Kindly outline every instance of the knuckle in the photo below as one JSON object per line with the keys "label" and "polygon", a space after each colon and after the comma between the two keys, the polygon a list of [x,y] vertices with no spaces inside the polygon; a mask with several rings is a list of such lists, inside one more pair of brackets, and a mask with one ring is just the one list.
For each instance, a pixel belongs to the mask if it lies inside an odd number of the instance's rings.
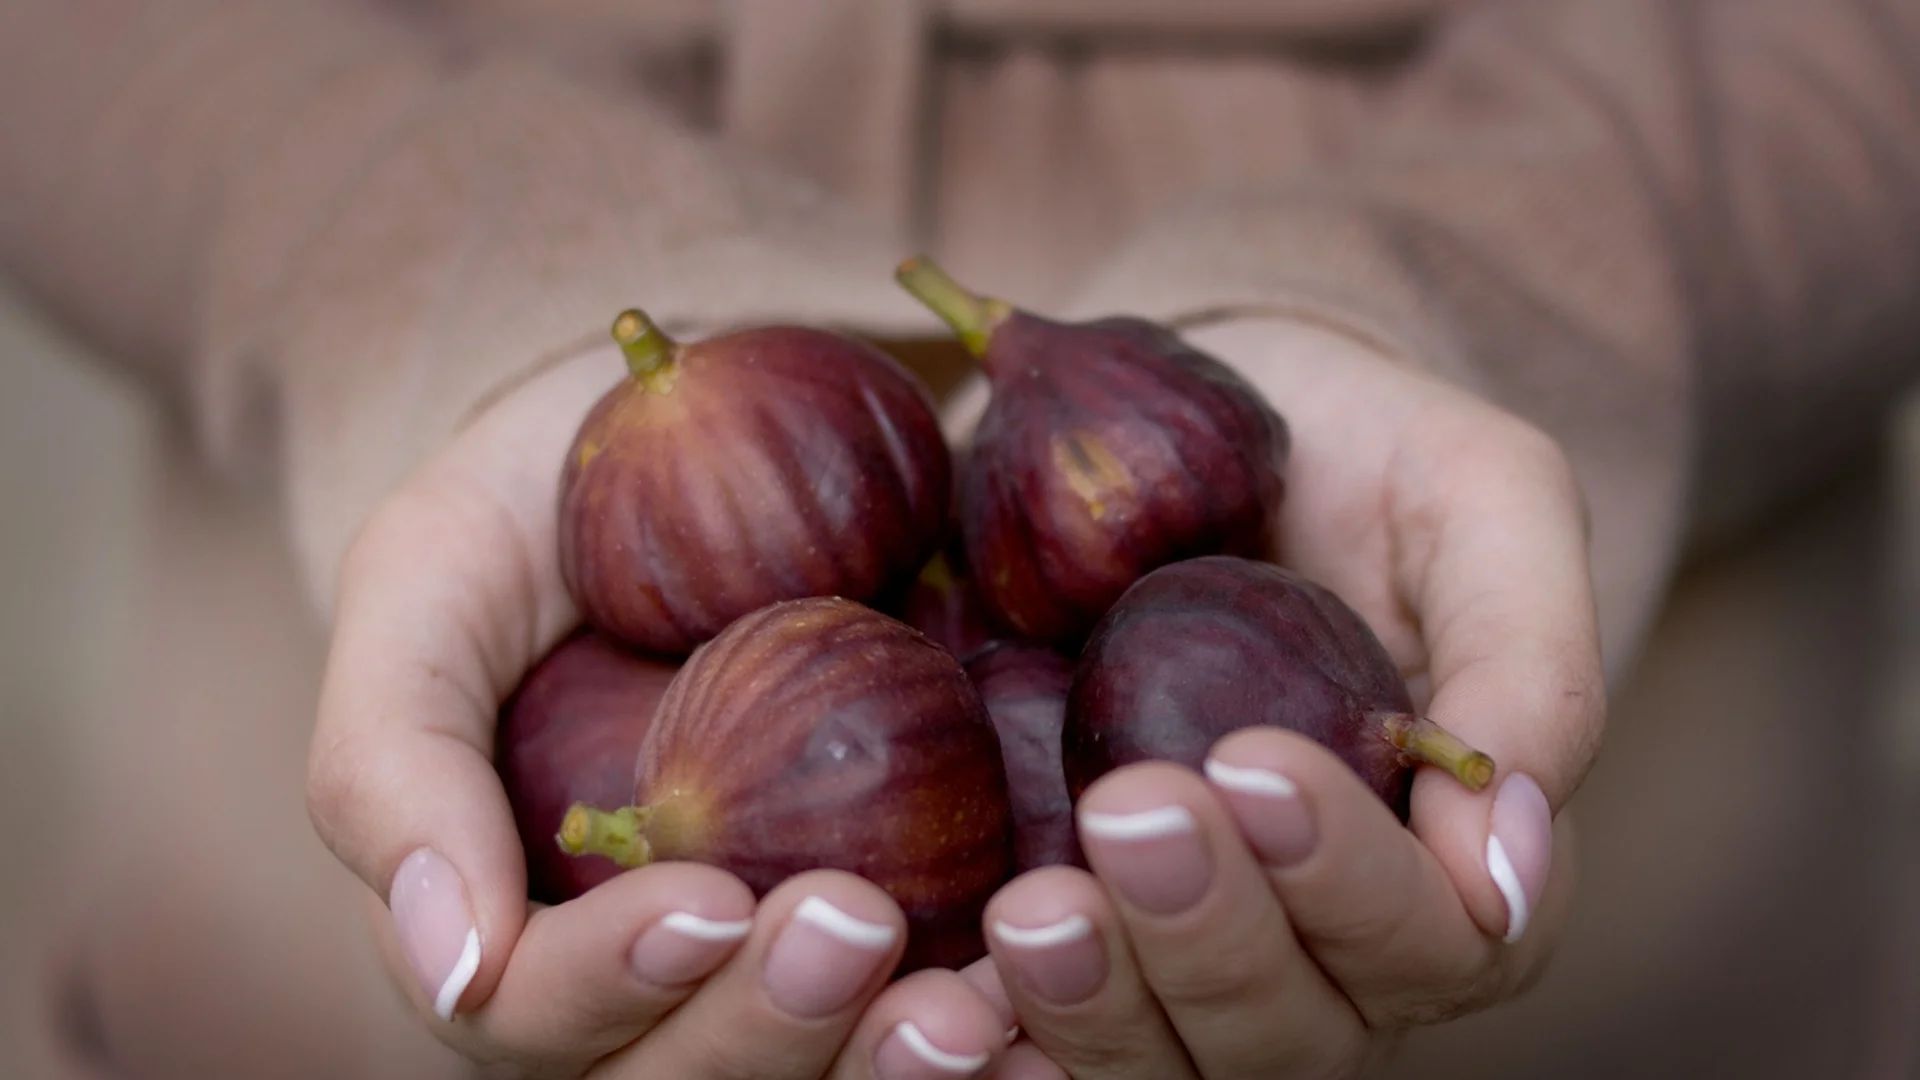
{"label": "knuckle", "polygon": [[351,804],[352,770],[344,765],[340,741],[317,739],[308,757],[305,785],[305,796],[309,818],[325,844],[335,849],[339,835],[341,810]]}
{"label": "knuckle", "polygon": [[1272,942],[1254,945],[1243,940],[1228,948],[1189,951],[1181,954],[1175,963],[1162,963],[1148,973],[1148,980],[1163,1000],[1198,1009],[1224,1006],[1241,1002],[1289,969],[1291,965],[1283,962],[1284,951]]}

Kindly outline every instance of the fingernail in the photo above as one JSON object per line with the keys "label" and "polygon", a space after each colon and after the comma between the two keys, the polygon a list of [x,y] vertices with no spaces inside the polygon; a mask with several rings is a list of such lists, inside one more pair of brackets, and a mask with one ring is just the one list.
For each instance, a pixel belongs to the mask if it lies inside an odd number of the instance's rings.
{"label": "fingernail", "polygon": [[1101,941],[1089,919],[1078,913],[1052,924],[1024,929],[996,919],[991,926],[993,935],[1008,948],[1007,958],[1016,978],[1031,995],[1050,1004],[1064,1006],[1084,1001],[1098,991],[1108,974],[1108,961]]}
{"label": "fingernail", "polygon": [[880,964],[886,960],[898,933],[893,926],[860,920],[816,895],[803,899],[769,951],[763,978],[766,991],[777,1008],[800,1019],[818,1019],[848,1007],[874,977]]}
{"label": "fingernail", "polygon": [[1546,797],[1536,782],[1526,774],[1514,773],[1503,782],[1492,805],[1486,855],[1488,871],[1505,900],[1509,912],[1505,942],[1515,943],[1523,936],[1546,883],[1551,862],[1552,840],[1551,812]]}
{"label": "fingernail", "polygon": [[1092,840],[1094,866],[1099,876],[1133,906],[1153,914],[1174,914],[1189,908],[1205,894],[1210,882],[1210,862],[1200,840],[1196,821],[1186,808],[1176,805],[1129,813],[1081,812],[1080,830]]}
{"label": "fingernail", "polygon": [[481,944],[460,877],[449,861],[430,849],[422,848],[409,855],[396,871],[388,897],[401,949],[441,1019],[450,1021],[460,998],[476,974],[481,958]]}
{"label": "fingernail", "polygon": [[1282,868],[1299,864],[1311,854],[1317,841],[1316,827],[1295,782],[1278,773],[1257,767],[1235,765],[1209,758],[1202,767],[1205,774],[1221,792],[1248,842],[1265,865]]}
{"label": "fingernail", "polygon": [[947,1050],[935,1045],[916,1024],[908,1020],[897,1025],[875,1052],[875,1071],[880,1080],[944,1080],[951,1078],[975,1076],[989,1062],[991,1055],[986,1052],[966,1053]]}
{"label": "fingernail", "polygon": [[666,915],[639,937],[630,954],[630,963],[641,979],[656,986],[674,986],[702,978],[714,971],[750,932],[752,920],[715,921],[687,912],[673,912]]}

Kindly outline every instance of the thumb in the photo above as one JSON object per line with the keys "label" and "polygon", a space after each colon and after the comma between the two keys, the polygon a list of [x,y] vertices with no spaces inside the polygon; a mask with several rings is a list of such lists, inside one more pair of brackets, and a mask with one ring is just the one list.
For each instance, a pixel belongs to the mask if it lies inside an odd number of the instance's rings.
{"label": "thumb", "polygon": [[497,983],[528,915],[524,852],[492,754],[498,706],[526,672],[578,619],[558,573],[554,507],[559,468],[576,423],[607,383],[603,356],[597,364],[566,367],[503,401],[384,503],[358,535],[340,570],[331,643],[309,760],[308,803],[313,824],[331,851],[387,903],[418,1000],[446,1019],[485,1000]]}
{"label": "thumb", "polygon": [[1476,794],[1437,770],[1422,770],[1415,782],[1411,826],[1445,867],[1481,928],[1512,943],[1524,934],[1553,874],[1553,818],[1577,789],[1597,754],[1607,708],[1581,496],[1566,460],[1548,438],[1517,424],[1491,435],[1470,458],[1449,463],[1464,480],[1447,493],[1443,509],[1432,512],[1435,525],[1417,580],[1407,583],[1426,633],[1433,693],[1427,713],[1434,721],[1492,757],[1498,770],[1486,789]]}

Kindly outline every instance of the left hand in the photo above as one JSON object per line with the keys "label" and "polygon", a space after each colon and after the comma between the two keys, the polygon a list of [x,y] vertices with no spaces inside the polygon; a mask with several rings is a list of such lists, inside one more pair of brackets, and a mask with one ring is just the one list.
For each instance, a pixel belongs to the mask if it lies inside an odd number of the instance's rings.
{"label": "left hand", "polygon": [[1077,810],[1093,874],[1060,867],[1031,872],[1003,889],[986,912],[994,971],[1026,1034],[1053,1062],[1010,1057],[1002,1078],[1265,1080],[1356,1076],[1391,1047],[1397,1032],[1481,1009],[1521,991],[1540,973],[1562,927],[1570,889],[1570,833],[1552,822],[1593,761],[1604,722],[1604,686],[1581,495],[1569,465],[1551,438],[1470,393],[1327,332],[1278,323],[1190,337],[1247,372],[1286,416],[1296,437],[1276,559],[1336,591],[1364,616],[1397,660],[1425,714],[1493,757],[1500,770],[1487,790],[1475,794],[1436,769],[1421,770],[1407,826],[1341,761],[1311,739],[1269,727],[1239,731],[1216,744],[1205,774],[1160,762],[1119,769],[1089,789]]}

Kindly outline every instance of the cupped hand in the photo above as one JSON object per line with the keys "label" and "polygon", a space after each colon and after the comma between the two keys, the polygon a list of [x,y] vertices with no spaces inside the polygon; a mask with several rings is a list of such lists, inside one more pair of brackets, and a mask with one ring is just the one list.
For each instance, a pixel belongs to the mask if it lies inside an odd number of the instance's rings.
{"label": "cupped hand", "polygon": [[309,775],[310,813],[324,842],[371,890],[373,923],[393,978],[443,1041],[505,1075],[555,1077],[791,1078],[962,1075],[991,1067],[1005,1049],[1006,1025],[992,1004],[956,972],[931,971],[887,984],[905,943],[903,914],[884,891],[851,875],[825,871],[796,876],[758,901],[741,881],[715,868],[687,863],[660,864],[629,872],[561,906],[529,905],[521,840],[491,758],[497,710],[525,673],[579,621],[557,569],[555,510],[560,463],[581,417],[625,368],[611,346],[531,380],[486,410],[374,512],[343,561]]}
{"label": "cupped hand", "polygon": [[1604,724],[1604,687],[1582,495],[1566,459],[1548,436],[1442,378],[1389,358],[1356,340],[1314,327],[1271,320],[1192,331],[1189,339],[1245,371],[1287,417],[1295,439],[1275,559],[1336,591],[1363,615],[1398,661],[1426,715],[1494,758],[1498,774],[1477,794],[1436,768],[1419,771],[1406,826],[1340,760],[1311,740],[1274,729],[1245,729],[1218,742],[1201,773],[1159,762],[1116,770],[1087,791],[1077,821],[1093,874],[1060,867],[1030,873],[1001,891],[986,914],[995,969],[1028,1037],[1075,1079],[1353,1077],[1393,1045],[1396,1032],[1481,1009],[1519,992],[1541,973],[1562,927],[1571,881],[1571,832],[1554,821],[1594,760]]}

